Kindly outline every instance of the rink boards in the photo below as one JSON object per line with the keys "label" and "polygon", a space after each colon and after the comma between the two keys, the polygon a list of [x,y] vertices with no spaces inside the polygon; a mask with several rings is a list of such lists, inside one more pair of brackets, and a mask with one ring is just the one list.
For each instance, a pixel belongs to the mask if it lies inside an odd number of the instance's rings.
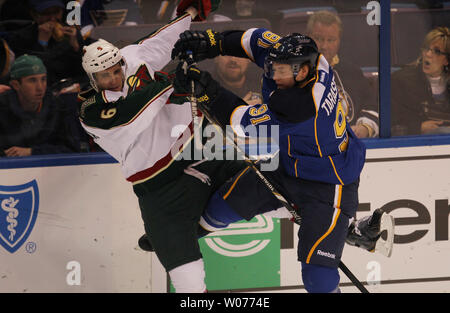
{"label": "rink boards", "polygon": [[[114,162],[72,165],[45,159],[23,168],[0,168],[0,292],[165,292],[169,290],[167,275],[161,266],[155,254],[141,251],[137,246],[137,240],[144,232],[137,201],[130,184],[123,179],[119,165]],[[394,216],[397,224],[393,256],[389,258],[349,246],[345,247],[343,261],[372,292],[450,292],[449,202],[450,186],[450,145],[416,147],[367,149],[367,161],[361,176],[360,201],[357,217],[368,215],[377,208],[382,207]],[[249,222],[233,224],[228,230],[210,235],[200,241],[207,273],[207,283],[209,291],[304,292],[296,250],[298,227],[287,220],[258,216]],[[357,292],[342,273],[341,291]]]}

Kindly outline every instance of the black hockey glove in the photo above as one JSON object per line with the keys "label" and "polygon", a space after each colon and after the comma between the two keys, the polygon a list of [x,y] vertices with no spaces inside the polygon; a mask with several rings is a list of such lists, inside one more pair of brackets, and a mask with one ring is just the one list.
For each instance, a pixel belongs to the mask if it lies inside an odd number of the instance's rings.
{"label": "black hockey glove", "polygon": [[177,92],[182,92],[191,94],[192,90],[192,86],[191,82],[194,81],[194,95],[197,99],[197,104],[200,105],[206,109],[209,109],[209,106],[218,94],[220,85],[214,80],[208,72],[199,70],[195,65],[188,66],[186,73],[183,65],[186,63],[180,62],[178,66],[177,65],[176,76],[174,82],[174,87]]}
{"label": "black hockey glove", "polygon": [[193,56],[195,63],[209,58],[214,58],[222,53],[223,35],[210,29],[209,29],[205,31],[194,31],[188,30],[180,34],[180,39],[176,42],[173,50],[172,51],[171,58],[174,59],[178,56],[181,60],[187,59],[187,55],[186,51],[192,51]]}

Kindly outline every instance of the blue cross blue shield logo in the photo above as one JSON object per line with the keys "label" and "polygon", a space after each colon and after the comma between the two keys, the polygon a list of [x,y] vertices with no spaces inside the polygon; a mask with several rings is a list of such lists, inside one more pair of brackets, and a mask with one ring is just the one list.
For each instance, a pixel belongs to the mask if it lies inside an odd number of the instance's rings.
{"label": "blue cross blue shield logo", "polygon": [[38,186],[36,180],[32,181],[22,185],[10,186],[4,186],[0,185],[0,243],[5,249],[11,253],[17,251],[27,239],[32,231],[37,217],[39,206],[39,197]]}

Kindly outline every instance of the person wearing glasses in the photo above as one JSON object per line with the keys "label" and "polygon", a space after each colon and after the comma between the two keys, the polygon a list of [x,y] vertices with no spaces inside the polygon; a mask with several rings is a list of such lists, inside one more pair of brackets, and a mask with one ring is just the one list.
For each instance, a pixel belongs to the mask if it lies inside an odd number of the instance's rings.
{"label": "person wearing glasses", "polygon": [[429,32],[425,37],[419,58],[414,62],[406,66],[392,75],[392,135],[398,135],[436,134],[450,133],[450,88],[449,71],[450,49],[450,29],[447,27],[437,27]]}
{"label": "person wearing glasses", "polygon": [[344,29],[342,21],[338,14],[330,11],[322,11],[314,12],[308,19],[307,26],[307,34],[316,42],[319,49],[331,66],[332,66],[340,96],[340,100],[346,112],[346,119],[358,138],[371,138],[378,137],[379,133],[379,122],[377,98],[369,81],[364,75],[360,67],[355,64],[354,60],[350,60],[341,54],[341,45]]}

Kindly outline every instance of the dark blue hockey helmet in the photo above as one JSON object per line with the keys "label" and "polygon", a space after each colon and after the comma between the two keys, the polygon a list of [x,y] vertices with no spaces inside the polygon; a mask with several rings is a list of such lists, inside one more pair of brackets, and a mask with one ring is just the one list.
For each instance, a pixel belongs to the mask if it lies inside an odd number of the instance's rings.
{"label": "dark blue hockey helmet", "polygon": [[295,79],[301,67],[305,64],[309,64],[310,70],[307,79],[311,78],[315,74],[319,54],[317,46],[313,39],[307,36],[296,33],[284,37],[270,47],[266,57],[264,66],[265,72],[265,76],[272,79],[274,74],[272,66],[274,62],[291,65],[293,73]]}

